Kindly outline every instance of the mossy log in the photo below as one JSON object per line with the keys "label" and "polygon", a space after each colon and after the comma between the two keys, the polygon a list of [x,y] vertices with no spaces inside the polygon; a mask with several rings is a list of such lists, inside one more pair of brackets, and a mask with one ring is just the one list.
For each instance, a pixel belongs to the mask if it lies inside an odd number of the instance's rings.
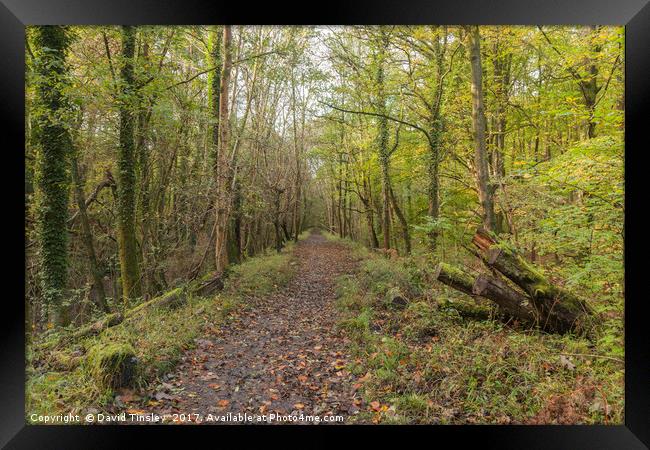
{"label": "mossy log", "polygon": [[124,315],[120,313],[113,313],[107,315],[101,319],[97,321],[92,324],[82,327],[78,330],[73,333],[72,337],[76,339],[89,336],[98,334],[102,331],[110,327],[120,324],[124,319]]}
{"label": "mossy log", "polygon": [[212,295],[217,292],[224,288],[224,275],[221,273],[212,273],[203,278],[199,284],[193,289],[193,293],[199,296],[206,297]]}
{"label": "mossy log", "polygon": [[538,323],[538,317],[530,299],[525,295],[517,291],[501,280],[481,273],[476,279],[472,288],[472,292],[476,295],[486,298],[496,303],[499,307],[499,311],[519,320],[530,323]]}
{"label": "mossy log", "polygon": [[73,332],[68,332],[53,334],[41,343],[35,346],[34,349],[38,351],[44,351],[53,350],[61,347],[71,341],[99,334],[102,331],[108,328],[120,324],[124,319],[124,315],[120,313],[113,313],[105,316],[99,320],[91,324],[81,327]]}
{"label": "mossy log", "polygon": [[475,282],[475,277],[451,265],[444,263],[440,263],[437,267],[434,277],[437,280],[455,289],[465,293],[471,296],[474,296],[473,291],[473,286]]}
{"label": "mossy log", "polygon": [[59,348],[73,341],[96,335],[109,328],[118,325],[124,321],[132,318],[142,312],[152,307],[159,308],[176,308],[183,304],[187,299],[184,288],[177,288],[162,295],[141,304],[123,313],[112,313],[91,324],[82,327],[73,332],[67,332],[55,335],[34,348],[38,351],[47,351]]}
{"label": "mossy log", "polygon": [[552,283],[537,269],[520,255],[517,250],[504,242],[500,242],[493,234],[483,229],[479,229],[473,239],[473,244],[486,256],[485,261],[488,266],[495,269],[513,282],[529,295],[540,319],[540,326],[562,333],[571,331],[578,332],[587,332],[591,327],[594,312],[587,302],[576,295]]}
{"label": "mossy log", "polygon": [[181,287],[179,287],[163,294],[139,305],[130,310],[125,314],[127,319],[143,311],[152,307],[159,308],[169,308],[171,309],[176,308],[184,304],[187,299],[186,290]]}
{"label": "mossy log", "polygon": [[491,312],[488,308],[482,307],[476,304],[471,304],[467,302],[452,302],[448,300],[440,306],[446,309],[452,309],[456,311],[461,317],[467,318],[475,320],[488,320],[492,317]]}
{"label": "mossy log", "polygon": [[498,306],[498,313],[500,316],[504,315],[509,318],[515,318],[528,323],[536,323],[537,316],[527,296],[516,291],[499,279],[482,274],[476,277],[454,266],[444,263],[440,263],[436,271],[436,279],[441,282],[450,286],[473,297],[479,296],[492,301]]}
{"label": "mossy log", "polygon": [[130,344],[120,343],[112,343],[110,344],[97,344],[89,349],[86,363],[90,372],[100,385],[106,387],[113,389],[133,386],[135,382],[138,368],[138,361],[133,348]]}

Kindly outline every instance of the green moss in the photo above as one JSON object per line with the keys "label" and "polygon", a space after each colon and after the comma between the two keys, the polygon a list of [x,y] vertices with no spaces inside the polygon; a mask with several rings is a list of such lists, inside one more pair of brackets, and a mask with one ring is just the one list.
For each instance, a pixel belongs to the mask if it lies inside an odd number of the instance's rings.
{"label": "green moss", "polygon": [[133,385],[136,380],[137,370],[137,360],[135,351],[132,345],[124,343],[116,343],[107,344],[101,343],[95,345],[89,349],[86,360],[86,364],[89,371],[97,381],[99,385],[114,388]]}
{"label": "green moss", "polygon": [[167,292],[160,296],[143,303],[135,307],[128,311],[127,315],[131,316],[140,312],[147,308],[156,303],[169,307],[178,306],[178,302],[174,301],[174,298],[180,298],[185,295],[185,290],[182,286]]}
{"label": "green moss", "polygon": [[474,281],[470,275],[466,273],[454,266],[446,263],[440,263],[442,270],[453,280],[460,284],[465,285],[473,285]]}

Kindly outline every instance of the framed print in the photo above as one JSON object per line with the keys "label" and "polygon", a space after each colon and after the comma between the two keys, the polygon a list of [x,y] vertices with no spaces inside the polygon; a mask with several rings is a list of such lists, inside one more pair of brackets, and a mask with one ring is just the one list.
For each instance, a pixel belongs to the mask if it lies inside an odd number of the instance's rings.
{"label": "framed print", "polygon": [[[648,446],[648,346],[643,305],[644,128],[648,94],[648,31],[650,8],[645,0],[628,0],[615,4],[574,0],[559,6],[536,1],[487,3],[368,2],[334,3],[307,14],[302,6],[230,7],[199,1],[124,2],[2,1],[3,117],[7,132],[7,201],[23,211],[23,247],[13,246],[25,262],[5,283],[23,294],[7,295],[3,344],[3,444],[8,448],[117,447],[154,431],[185,440],[185,432],[235,433],[242,439],[272,433],[278,440],[320,443],[321,435],[347,441],[351,431],[381,445],[385,437],[417,434],[433,443],[443,436],[460,443],[500,448],[643,448]],[[7,208],[10,221],[18,222],[19,213]]]}

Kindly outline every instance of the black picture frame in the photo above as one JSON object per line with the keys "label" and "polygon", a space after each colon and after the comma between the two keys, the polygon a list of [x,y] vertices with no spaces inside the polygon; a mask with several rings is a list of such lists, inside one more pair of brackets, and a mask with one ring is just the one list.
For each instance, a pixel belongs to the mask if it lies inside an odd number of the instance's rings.
{"label": "black picture frame", "polygon": [[1,391],[0,444],[8,448],[113,448],[135,445],[135,438],[150,439],[153,432],[169,439],[179,439],[187,444],[202,431],[213,433],[215,443],[225,445],[224,430],[244,438],[257,435],[282,439],[287,427],[195,427],[39,426],[25,424],[25,324],[23,269],[18,262],[24,251],[19,236],[24,236],[19,210],[25,207],[20,193],[24,164],[24,44],[26,25],[51,24],[206,24],[210,23],[285,24],[608,24],[626,26],[625,85],[626,92],[625,231],[625,424],[618,426],[516,426],[290,427],[302,435],[286,441],[287,445],[319,445],[324,435],[345,443],[351,432],[362,432],[367,445],[387,443],[387,432],[402,446],[417,433],[422,440],[416,445],[447,447],[443,442],[453,442],[455,447],[470,443],[485,448],[540,449],[544,448],[625,449],[647,448],[650,444],[650,357],[643,291],[645,242],[643,230],[645,157],[648,145],[644,126],[647,122],[650,92],[650,0],[566,0],[561,2],[546,0],[462,0],[441,2],[406,0],[398,2],[383,0],[336,0],[317,4],[240,3],[235,10],[224,3],[205,0],[0,0],[0,60],[3,65],[0,75],[0,111],[2,115],[4,158],[6,162],[1,179],[4,184],[3,204],[10,226],[2,241],[5,251],[6,267],[16,274],[5,271],[2,307],[4,322],[0,328],[0,387]]}

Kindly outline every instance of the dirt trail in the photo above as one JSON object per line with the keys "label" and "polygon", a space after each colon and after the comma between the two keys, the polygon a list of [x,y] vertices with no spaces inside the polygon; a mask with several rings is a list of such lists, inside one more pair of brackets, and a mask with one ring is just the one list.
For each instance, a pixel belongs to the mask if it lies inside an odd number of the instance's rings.
{"label": "dirt trail", "polygon": [[220,423],[205,421],[206,415],[221,416],[244,414],[257,415],[274,413],[278,415],[343,415],[346,420],[363,406],[354,386],[356,380],[344,367],[348,360],[345,350],[347,341],[336,328],[337,312],[335,305],[335,278],[354,269],[355,263],[344,246],[327,240],[320,234],[313,234],[297,244],[294,253],[295,274],[287,286],[264,298],[255,300],[252,306],[236,313],[234,319],[213,333],[197,340],[197,348],[186,353],[175,375],[166,386],[179,393],[171,400],[162,399],[166,412],[197,413],[201,415],[204,423]]}

